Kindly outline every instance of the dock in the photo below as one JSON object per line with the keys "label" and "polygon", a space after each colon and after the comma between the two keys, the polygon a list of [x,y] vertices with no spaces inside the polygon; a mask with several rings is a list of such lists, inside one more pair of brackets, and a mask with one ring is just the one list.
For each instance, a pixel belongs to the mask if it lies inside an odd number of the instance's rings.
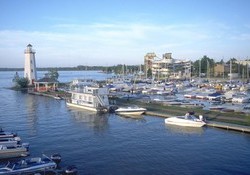
{"label": "dock", "polygon": [[246,126],[239,125],[226,123],[216,122],[209,121],[205,122],[207,123],[206,125],[210,127],[213,127],[223,129],[237,131],[246,133],[250,133],[250,127]]}
{"label": "dock", "polygon": [[[211,127],[223,129],[228,130],[236,131],[240,132],[249,133],[250,135],[250,127],[248,126],[239,125],[226,123],[220,122],[206,121],[206,126]],[[148,111],[147,110],[146,115],[148,115],[162,117],[164,118],[173,117],[172,115],[160,113],[156,112]]]}

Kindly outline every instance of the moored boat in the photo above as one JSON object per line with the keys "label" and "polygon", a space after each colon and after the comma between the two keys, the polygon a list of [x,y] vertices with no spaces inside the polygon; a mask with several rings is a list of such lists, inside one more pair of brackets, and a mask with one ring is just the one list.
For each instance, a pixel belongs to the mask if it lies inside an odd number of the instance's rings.
{"label": "moored boat", "polygon": [[0,138],[0,145],[9,146],[14,146],[20,143],[21,142],[21,138],[19,137],[14,137],[12,138]]}
{"label": "moored boat", "polygon": [[27,143],[22,143],[24,144],[19,145],[21,144],[10,146],[0,145],[0,159],[12,158],[17,157],[21,157],[28,156],[29,154],[28,150],[29,148],[29,144]]}
{"label": "moored boat", "polygon": [[58,166],[57,165],[53,160],[48,157],[44,155],[41,157],[30,158],[19,160],[21,161],[14,162],[12,163],[8,162],[5,166],[0,168],[0,174],[6,174],[4,175],[15,174],[25,174],[41,170],[47,170],[54,169]]}
{"label": "moored boat", "polygon": [[120,107],[117,109],[115,111],[116,114],[125,115],[140,115],[146,112],[146,108],[142,108],[137,106],[130,106],[128,107]]}
{"label": "moored boat", "polygon": [[188,113],[184,116],[178,116],[167,118],[165,119],[165,123],[167,124],[183,126],[194,127],[201,127],[205,125],[206,124],[203,120],[203,116],[201,115],[200,114],[199,119],[195,117],[195,116]]}
{"label": "moored boat", "polygon": [[12,138],[17,136],[17,134],[16,133],[3,131],[4,130],[0,129],[0,138]]}
{"label": "moored boat", "polygon": [[70,91],[71,95],[72,94],[70,99],[67,100],[66,103],[68,106],[80,108],[92,111],[99,112],[107,112],[109,108],[108,92],[108,88],[104,87],[100,87],[97,85],[93,83],[89,82],[86,85],[86,81],[85,83],[81,84],[78,85],[75,89]]}

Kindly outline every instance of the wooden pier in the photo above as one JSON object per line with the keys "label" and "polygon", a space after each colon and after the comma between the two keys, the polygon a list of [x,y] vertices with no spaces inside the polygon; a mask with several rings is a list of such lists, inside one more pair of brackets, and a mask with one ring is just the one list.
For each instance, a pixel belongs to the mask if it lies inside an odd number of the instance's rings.
{"label": "wooden pier", "polygon": [[246,133],[250,133],[250,127],[246,126],[238,125],[234,124],[222,123],[218,122],[214,122],[208,121],[206,125],[212,127],[224,129],[228,130],[232,130]]}
{"label": "wooden pier", "polygon": [[[217,128],[228,130],[231,130],[240,132],[249,133],[250,135],[250,127],[248,126],[239,125],[226,123],[219,122],[207,121],[206,122],[206,126]],[[149,111],[147,111],[146,114],[147,115],[163,117],[163,118],[174,117],[171,115],[165,114]]]}

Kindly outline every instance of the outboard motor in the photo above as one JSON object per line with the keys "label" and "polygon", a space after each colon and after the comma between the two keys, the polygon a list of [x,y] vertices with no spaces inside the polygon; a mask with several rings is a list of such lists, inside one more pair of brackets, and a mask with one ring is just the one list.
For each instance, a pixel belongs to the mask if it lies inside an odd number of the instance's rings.
{"label": "outboard motor", "polygon": [[26,148],[28,152],[29,148],[29,143],[22,143],[22,146]]}
{"label": "outboard motor", "polygon": [[51,159],[57,164],[59,164],[61,161],[61,155],[57,153],[58,154],[55,154],[51,155]]}
{"label": "outboard motor", "polygon": [[72,165],[70,166],[68,166],[65,171],[65,174],[68,175],[77,175],[78,171],[76,166]]}
{"label": "outboard motor", "polygon": [[199,115],[200,122],[201,121],[203,121],[204,120],[202,115]]}
{"label": "outboard motor", "polygon": [[14,137],[14,140],[17,141],[18,145],[19,143],[20,145],[21,139],[20,137]]}

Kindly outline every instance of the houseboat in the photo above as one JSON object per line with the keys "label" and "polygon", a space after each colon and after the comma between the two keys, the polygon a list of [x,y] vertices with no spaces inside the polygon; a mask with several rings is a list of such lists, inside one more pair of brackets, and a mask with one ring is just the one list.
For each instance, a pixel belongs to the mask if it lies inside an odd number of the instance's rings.
{"label": "houseboat", "polygon": [[66,104],[71,107],[75,107],[84,109],[97,112],[107,112],[109,109],[108,90],[108,88],[104,87],[100,87],[98,84],[94,83],[88,83],[91,81],[85,81],[87,82],[82,82],[77,84],[71,88],[70,92],[71,94],[71,98],[69,99],[67,99]]}

